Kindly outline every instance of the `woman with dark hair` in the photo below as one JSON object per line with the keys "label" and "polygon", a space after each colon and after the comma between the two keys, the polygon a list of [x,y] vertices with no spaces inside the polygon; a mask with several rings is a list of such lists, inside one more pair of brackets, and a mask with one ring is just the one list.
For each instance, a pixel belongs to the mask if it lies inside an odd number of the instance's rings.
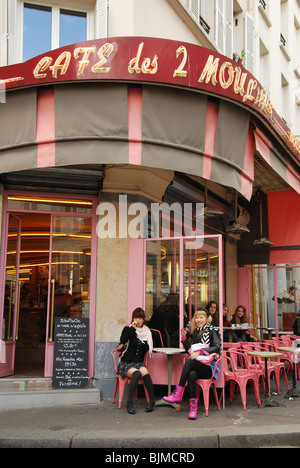
{"label": "woman with dark hair", "polygon": [[209,301],[206,306],[205,309],[208,311],[212,318],[212,325],[219,327],[219,310],[218,303],[215,301]]}
{"label": "woman with dark hair", "polygon": [[[234,317],[233,318],[232,323],[238,325],[247,326],[249,323],[249,317],[245,306],[242,305],[238,305],[235,311]],[[248,330],[246,333],[246,337],[247,341],[258,341],[256,337]],[[236,330],[236,334],[239,339],[239,341],[245,341],[242,337],[242,331],[241,331]]]}
{"label": "woman with dark hair", "polygon": [[153,384],[151,377],[144,363],[144,359],[147,352],[151,355],[153,347],[152,336],[150,329],[145,324],[145,311],[141,308],[136,308],[132,314],[132,322],[129,326],[125,326],[120,337],[120,342],[127,345],[127,349],[122,356],[118,366],[118,370],[122,378],[126,376],[130,378],[131,380],[129,387],[127,406],[127,410],[129,414],[135,414],[136,412],[133,405],[133,397],[139,381],[142,377],[149,396],[149,402],[146,407],[145,412],[152,412],[155,404]]}

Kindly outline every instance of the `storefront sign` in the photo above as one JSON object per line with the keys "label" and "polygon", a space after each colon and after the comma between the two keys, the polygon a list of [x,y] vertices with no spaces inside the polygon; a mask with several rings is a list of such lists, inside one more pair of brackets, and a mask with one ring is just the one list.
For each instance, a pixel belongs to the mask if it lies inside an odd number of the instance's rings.
{"label": "storefront sign", "polygon": [[123,37],[89,41],[80,44],[76,44],[55,50],[20,64],[0,68],[0,84],[5,85],[7,89],[43,84],[95,80],[137,82],[150,82],[194,89],[207,94],[216,95],[250,108],[252,112],[261,115],[285,141],[293,152],[300,158],[300,142],[274,110],[273,105],[265,91],[259,83],[249,72],[232,60],[213,51],[196,45],[155,38]]}
{"label": "storefront sign", "polygon": [[54,349],[53,374],[53,387],[62,389],[67,388],[85,388],[88,384],[88,357],[89,335],[89,319],[85,318],[81,319],[77,318],[57,318],[55,322]]}

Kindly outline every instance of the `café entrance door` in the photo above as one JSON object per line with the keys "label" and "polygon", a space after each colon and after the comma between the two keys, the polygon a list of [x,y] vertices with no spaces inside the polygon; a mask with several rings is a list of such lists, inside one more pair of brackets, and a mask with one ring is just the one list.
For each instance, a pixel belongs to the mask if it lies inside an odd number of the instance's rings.
{"label": "caf\u00e9 entrance door", "polygon": [[3,275],[1,279],[2,303],[0,321],[2,337],[5,348],[5,358],[0,361],[0,377],[11,375],[19,375],[33,377],[51,377],[53,367],[54,325],[56,317],[90,317],[92,225],[92,202],[85,201],[86,205],[81,205],[79,200],[68,200],[33,197],[27,197],[25,201],[20,197],[7,198],[7,211],[5,215],[4,226],[5,232],[3,252],[1,263]]}

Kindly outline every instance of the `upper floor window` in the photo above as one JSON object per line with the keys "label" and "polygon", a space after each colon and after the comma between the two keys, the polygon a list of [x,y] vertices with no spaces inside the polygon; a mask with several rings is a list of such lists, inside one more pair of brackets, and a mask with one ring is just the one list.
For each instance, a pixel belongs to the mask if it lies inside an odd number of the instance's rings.
{"label": "upper floor window", "polygon": [[89,28],[91,22],[89,16],[89,11],[82,9],[75,10],[67,8],[68,4],[66,1],[66,8],[54,5],[24,2],[23,7],[23,30],[22,53],[22,60],[25,61],[33,57],[53,49],[75,43],[85,41],[90,39]]}
{"label": "upper floor window", "polygon": [[27,60],[51,49],[51,33],[52,15],[51,8],[24,3],[23,24],[23,61]]}

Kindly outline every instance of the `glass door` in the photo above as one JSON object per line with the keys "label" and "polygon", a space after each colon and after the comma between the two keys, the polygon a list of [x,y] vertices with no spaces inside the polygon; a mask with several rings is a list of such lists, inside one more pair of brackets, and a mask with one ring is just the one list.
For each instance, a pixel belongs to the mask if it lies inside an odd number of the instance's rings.
{"label": "glass door", "polygon": [[[146,317],[149,322],[150,329],[160,330],[164,346],[168,347],[177,347],[179,342],[180,316],[179,303],[180,305],[180,246],[178,240],[157,240],[147,242],[146,286]],[[154,341],[158,338],[155,334]],[[160,344],[155,342],[155,346]]]}
{"label": "glass door", "polygon": [[8,232],[6,250],[6,260],[5,279],[3,305],[2,328],[2,335],[1,337],[5,344],[4,351],[5,356],[2,356],[0,367],[0,377],[8,376],[14,374],[14,367],[16,344],[18,338],[20,311],[20,297],[21,285],[19,280],[21,225],[21,219],[10,213],[7,218],[8,228]]}
{"label": "glass door", "polygon": [[91,242],[92,234],[91,218],[78,216],[74,217],[70,216],[53,216],[51,224],[50,259],[48,295],[48,307],[46,333],[45,376],[52,376],[53,352],[54,331],[55,319],[59,317],[89,318],[91,251]]}
{"label": "glass door", "polygon": [[5,233],[1,258],[2,273],[0,285],[2,314],[0,314],[0,328],[5,346],[5,356],[0,355],[0,377],[11,375],[23,375],[33,377],[51,377],[53,372],[54,332],[55,318],[60,317],[89,318],[90,329],[89,376],[93,373],[94,345],[93,341],[95,318],[95,276],[90,273],[96,269],[96,258],[92,253],[92,239],[93,225],[96,221],[93,205],[95,200],[88,198],[49,197],[42,195],[8,194],[5,203],[3,228]]}
{"label": "glass door", "polygon": [[[146,317],[149,322],[150,328],[159,330],[163,338],[164,345],[168,347],[178,347],[181,343],[180,330],[190,322],[195,311],[199,308],[204,308],[208,306],[209,301],[213,301],[222,306],[223,302],[222,247],[222,239],[218,236],[205,236],[207,237],[194,239],[184,238],[145,240],[146,248],[146,273],[145,290],[146,294],[145,301]],[[223,326],[222,313],[220,318],[217,310],[216,322],[219,326]]]}

